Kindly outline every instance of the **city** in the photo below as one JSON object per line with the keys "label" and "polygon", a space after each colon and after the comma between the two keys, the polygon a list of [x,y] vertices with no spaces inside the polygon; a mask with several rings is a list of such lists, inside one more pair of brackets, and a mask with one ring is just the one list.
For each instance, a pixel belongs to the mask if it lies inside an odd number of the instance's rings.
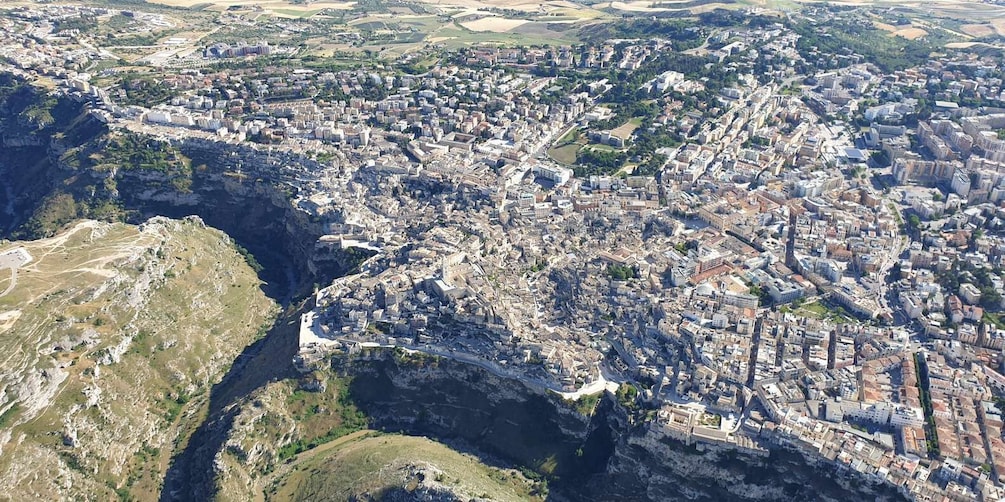
{"label": "city", "polygon": [[[365,257],[351,274],[314,287],[312,310],[302,315],[295,366],[304,374],[326,365],[331,354],[394,348],[462,361],[577,402],[606,390],[617,395],[647,429],[639,444],[659,449],[661,438],[761,455],[774,448],[791,448],[887,483],[915,500],[998,500],[1005,497],[1005,71],[999,51],[947,50],[908,64],[807,42],[806,26],[839,26],[858,12],[817,6],[781,15],[753,6],[690,28],[667,20],[666,35],[637,33],[592,43],[507,47],[480,43],[457,49],[430,43],[391,62],[330,69],[281,63],[302,49],[270,34],[259,17],[227,11],[220,22],[262,27],[261,37],[228,43],[176,35],[141,57],[152,77],[116,68],[121,48],[85,29],[63,29],[69,20],[116,20],[154,32],[171,17],[99,7],[0,8],[2,70],[88,105],[90,116],[118,134],[208,150],[228,148],[227,173],[241,183],[269,182],[285,188],[295,206],[325,229],[315,248],[356,252]],[[99,165],[70,146],[63,156]],[[367,35],[345,32],[338,39],[356,45]],[[268,21],[288,32],[301,24]],[[941,29],[913,22],[933,35]]]}

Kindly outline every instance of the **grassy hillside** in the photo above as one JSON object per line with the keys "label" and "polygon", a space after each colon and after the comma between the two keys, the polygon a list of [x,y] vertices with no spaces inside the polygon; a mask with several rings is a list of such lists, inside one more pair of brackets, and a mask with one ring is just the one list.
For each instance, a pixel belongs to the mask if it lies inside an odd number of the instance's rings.
{"label": "grassy hillside", "polygon": [[501,501],[513,501],[540,498],[544,489],[539,484],[529,481],[516,471],[487,466],[474,457],[459,453],[439,443],[421,437],[368,433],[364,431],[340,439],[312,451],[310,455],[301,458],[275,480],[266,497],[273,500],[329,500],[340,501],[371,497],[375,499],[400,498],[405,495],[419,500],[423,495],[440,495],[449,494],[461,500],[480,498]]}
{"label": "grassy hillside", "polygon": [[214,462],[216,490],[220,500],[233,501],[267,498],[274,500],[352,500],[404,496],[410,500],[430,496],[462,499],[523,500],[546,496],[548,488],[541,475],[525,470],[502,469],[488,466],[474,456],[460,453],[442,444],[420,437],[385,434],[367,429],[369,419],[360,411],[350,390],[356,379],[365,379],[369,376],[350,377],[336,376],[331,370],[319,370],[299,378],[274,381],[248,395],[239,406],[226,440]]}
{"label": "grassy hillside", "polygon": [[[0,253],[22,246],[35,259],[17,272],[15,287],[0,299],[0,389],[0,485],[4,486],[3,496],[15,500],[92,498],[102,500],[156,498],[174,445],[183,442],[206,409],[208,392],[248,344],[263,334],[276,314],[276,305],[261,292],[259,279],[227,236],[194,220],[178,221],[159,218],[140,226],[81,221],[49,239],[16,243],[0,243]],[[0,272],[0,292],[10,284],[8,269]]]}

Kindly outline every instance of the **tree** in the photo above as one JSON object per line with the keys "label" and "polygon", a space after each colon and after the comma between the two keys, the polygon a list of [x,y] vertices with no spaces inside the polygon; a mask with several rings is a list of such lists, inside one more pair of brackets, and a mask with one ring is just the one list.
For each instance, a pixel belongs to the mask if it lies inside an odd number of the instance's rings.
{"label": "tree", "polygon": [[889,157],[886,152],[881,150],[882,151],[877,151],[870,154],[870,159],[876,166],[881,167],[885,167],[889,166],[891,162]]}
{"label": "tree", "polygon": [[981,294],[980,304],[985,308],[990,310],[999,308],[1001,304],[1002,296],[993,286],[980,288]]}
{"label": "tree", "polygon": [[977,241],[983,237],[983,233],[982,229],[978,229],[970,233],[968,240],[968,251],[975,251],[977,248]]}
{"label": "tree", "polygon": [[915,214],[910,214],[906,220],[906,226],[909,232],[909,233],[916,234],[920,230],[921,222],[920,217]]}
{"label": "tree", "polygon": [[624,281],[635,278],[637,274],[634,268],[628,265],[624,265],[610,264],[607,270],[609,276],[616,281]]}
{"label": "tree", "polygon": [[901,267],[899,262],[895,262],[891,268],[889,274],[889,282],[895,282],[899,281],[902,277],[902,272]]}
{"label": "tree", "polygon": [[749,291],[750,294],[758,297],[760,305],[764,306],[772,304],[772,299],[769,293],[756,285],[751,285]]}

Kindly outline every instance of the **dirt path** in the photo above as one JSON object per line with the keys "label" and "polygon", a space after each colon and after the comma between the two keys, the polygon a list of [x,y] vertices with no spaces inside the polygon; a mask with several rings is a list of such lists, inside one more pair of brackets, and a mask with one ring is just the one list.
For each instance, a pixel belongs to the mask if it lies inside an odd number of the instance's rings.
{"label": "dirt path", "polygon": [[10,268],[11,272],[10,283],[6,289],[2,292],[0,292],[0,297],[3,297],[10,293],[13,290],[17,283],[17,267]]}
{"label": "dirt path", "polygon": [[330,450],[343,445],[349,442],[364,438],[368,435],[377,431],[365,429],[341,437],[296,455],[293,460],[283,464],[270,474],[260,480],[259,485],[260,490],[256,493],[256,502],[260,501],[264,502],[264,490],[276,480],[284,477],[306,461],[313,459]]}

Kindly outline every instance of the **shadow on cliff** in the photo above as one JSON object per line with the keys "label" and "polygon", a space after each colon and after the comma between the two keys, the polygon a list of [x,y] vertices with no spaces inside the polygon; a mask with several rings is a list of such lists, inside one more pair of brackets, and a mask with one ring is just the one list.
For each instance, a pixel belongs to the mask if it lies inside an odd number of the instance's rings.
{"label": "shadow on cliff", "polygon": [[[298,338],[301,314],[314,308],[313,297],[309,292],[311,279],[327,283],[351,270],[370,254],[349,254],[316,268],[311,276],[292,268],[296,263],[285,258],[279,244],[270,249],[266,246],[275,239],[253,239],[245,245],[252,254],[248,261],[260,261],[265,266],[259,272],[265,293],[285,305],[285,311],[280,315],[264,337],[250,345],[237,357],[229,371],[211,390],[209,408],[205,419],[185,442],[174,451],[160,496],[161,501],[193,501],[210,500],[215,496],[214,463],[216,456],[223,448],[239,410],[235,404],[270,382],[299,377],[291,362],[298,351]],[[305,298],[292,302],[290,298]]]}
{"label": "shadow on cliff", "polygon": [[[171,201],[143,199],[136,195],[137,190],[123,190],[122,200],[130,213],[129,222],[141,223],[152,216],[163,216],[178,219],[194,215],[202,219],[205,224],[223,231],[237,243],[248,261],[255,269],[263,282],[261,288],[264,293],[285,306],[290,304],[294,298],[306,296],[303,289],[310,287],[309,276],[314,242],[321,234],[307,222],[296,220],[295,210],[289,202],[277,200],[273,189],[257,188],[238,195],[241,186],[223,188],[215,185],[220,180],[210,177],[194,177],[193,184],[194,201],[182,204]],[[173,194],[167,193],[162,196],[166,198]]]}
{"label": "shadow on cliff", "polygon": [[558,398],[532,391],[520,382],[495,376],[477,367],[445,359],[436,359],[397,353],[380,359],[351,362],[335,370],[353,376],[350,391],[354,402],[370,418],[372,427],[392,432],[431,437],[455,449],[478,457],[483,463],[505,469],[516,466],[530,478],[544,478],[550,487],[549,500],[584,500],[575,488],[594,475],[604,471],[614,451],[616,435],[611,425],[618,421],[616,408],[611,397],[601,399],[593,414],[588,416],[574,412]]}
{"label": "shadow on cliff", "polygon": [[218,384],[214,385],[210,393],[210,402],[207,417],[199,426],[180,450],[176,450],[165,478],[160,501],[192,501],[211,500],[214,495],[214,461],[217,453],[221,451],[239,409],[232,406],[242,398],[270,382],[298,376],[290,363],[298,348],[297,338],[300,314],[313,306],[309,300],[289,308],[283,313],[265,336],[246,348],[237,358],[229,371]]}

